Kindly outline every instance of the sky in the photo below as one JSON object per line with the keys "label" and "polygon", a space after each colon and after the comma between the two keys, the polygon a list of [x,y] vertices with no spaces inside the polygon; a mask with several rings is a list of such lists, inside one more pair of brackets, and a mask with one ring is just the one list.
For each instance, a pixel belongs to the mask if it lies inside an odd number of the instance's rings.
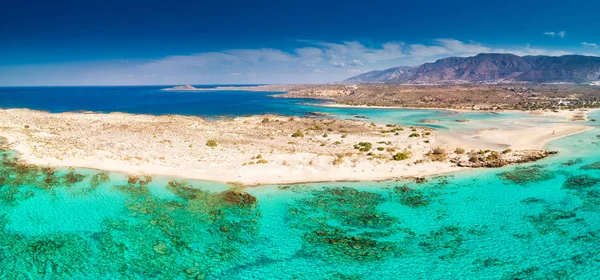
{"label": "sky", "polygon": [[496,0],[412,1],[373,0],[367,1],[290,0],[236,1],[118,0],[33,1],[23,0],[1,0],[0,7],[0,86],[107,85],[236,84],[309,83],[336,82],[367,71],[403,65],[413,66],[450,56],[464,56],[494,52],[522,55],[556,55],[579,54],[600,56],[600,0],[500,1]]}

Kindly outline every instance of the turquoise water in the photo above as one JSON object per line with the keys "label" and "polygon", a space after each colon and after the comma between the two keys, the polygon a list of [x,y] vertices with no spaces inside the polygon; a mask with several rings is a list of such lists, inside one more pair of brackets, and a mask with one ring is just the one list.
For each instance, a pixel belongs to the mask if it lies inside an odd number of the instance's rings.
{"label": "turquoise water", "polygon": [[[547,148],[560,151],[558,155],[534,163],[495,169],[481,169],[428,178],[425,183],[405,181],[330,183],[267,186],[244,188],[211,182],[191,181],[165,177],[130,177],[124,174],[81,169],[53,169],[17,164],[9,151],[3,151],[0,169],[0,278],[7,279],[465,279],[600,279],[600,136],[600,126],[590,121],[595,130],[551,142]],[[517,113],[485,114],[421,110],[339,109],[296,105],[294,110],[327,111],[344,118],[355,118],[356,114],[367,117],[369,121],[418,125],[422,119],[438,119],[439,123],[425,123],[443,129],[473,129],[492,124],[496,127],[509,126],[514,120],[549,121],[535,116]],[[470,119],[470,123],[457,123],[455,119]],[[600,119],[600,112],[594,112],[591,117]]]}

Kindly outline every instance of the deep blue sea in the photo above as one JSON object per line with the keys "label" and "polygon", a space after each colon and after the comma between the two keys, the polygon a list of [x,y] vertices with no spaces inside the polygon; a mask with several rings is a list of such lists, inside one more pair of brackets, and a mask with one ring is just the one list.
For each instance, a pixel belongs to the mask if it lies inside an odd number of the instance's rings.
{"label": "deep blue sea", "polygon": [[[170,86],[117,86],[113,87],[0,87],[0,108],[25,108],[55,112],[79,111],[112,112],[121,112],[139,114],[152,114],[157,115],[172,114],[206,116],[236,116],[256,114],[284,114],[299,115],[304,113],[295,110],[290,104],[306,102],[310,100],[294,99],[271,98],[270,95],[282,93],[280,92],[221,91],[166,91],[160,90]],[[214,88],[214,85],[201,85],[197,88]]]}
{"label": "deep blue sea", "polygon": [[[449,279],[600,279],[600,124],[587,122],[594,130],[551,142],[546,148],[559,151],[558,155],[534,163],[493,169],[480,169],[428,178],[424,184],[409,180],[377,182],[339,182],[242,188],[225,184],[165,177],[135,178],[124,174],[83,169],[52,169],[18,164],[12,151],[2,151],[0,170],[0,279]],[[272,98],[270,93],[235,91],[180,92],[160,91],[160,87],[32,87],[28,88],[0,88],[0,108],[27,108],[54,112],[75,111],[122,112],[152,114],[180,114],[210,117],[269,113],[300,115],[315,111],[329,112],[340,118],[368,117],[367,121],[423,126],[422,119],[439,120],[426,125],[448,131],[510,126],[514,121],[553,122],[562,121],[520,113],[462,113],[434,110],[325,108],[305,104],[317,101]],[[589,116],[600,120],[600,112],[596,111]],[[456,119],[469,119],[470,123],[459,123]]]}

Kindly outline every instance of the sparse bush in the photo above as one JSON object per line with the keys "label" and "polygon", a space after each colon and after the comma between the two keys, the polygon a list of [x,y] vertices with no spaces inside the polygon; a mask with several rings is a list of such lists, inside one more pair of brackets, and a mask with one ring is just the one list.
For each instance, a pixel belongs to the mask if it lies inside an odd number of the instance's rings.
{"label": "sparse bush", "polygon": [[428,155],[428,157],[433,161],[444,161],[447,157],[446,153],[444,149],[440,147],[435,147]]}
{"label": "sparse bush", "polygon": [[327,135],[326,133],[322,135],[322,137],[327,138],[328,137],[328,133]]}
{"label": "sparse bush", "polygon": [[496,152],[492,152],[491,154],[486,157],[486,160],[489,161],[500,159],[500,154]]}
{"label": "sparse bush", "polygon": [[379,151],[383,151],[386,149],[383,147],[378,147],[377,150]]}
{"label": "sparse bush", "polygon": [[215,147],[217,146],[217,142],[214,140],[208,140],[206,143],[207,146],[211,147]]}
{"label": "sparse bush", "polygon": [[392,158],[396,161],[400,161],[408,159],[410,156],[411,155],[407,152],[399,152],[392,156]]}
{"label": "sparse bush", "polygon": [[270,119],[268,118],[264,118],[261,123],[265,124],[270,122]]}
{"label": "sparse bush", "polygon": [[264,164],[268,163],[268,161],[264,159],[261,159],[256,162],[258,164]]}
{"label": "sparse bush", "polygon": [[334,165],[338,165],[342,163],[343,163],[343,155],[339,154],[338,154],[336,159],[334,160],[332,164]]}
{"label": "sparse bush", "polygon": [[354,148],[357,149],[362,152],[367,152],[372,149],[372,144],[369,142],[359,142],[358,144],[354,145]]}
{"label": "sparse bush", "polygon": [[462,148],[458,147],[455,149],[455,153],[458,154],[464,154],[465,152],[466,151]]}
{"label": "sparse bush", "polygon": [[340,141],[336,141],[332,144],[336,145],[340,145],[342,143]]}
{"label": "sparse bush", "polygon": [[511,149],[507,149],[503,151],[502,150],[502,154],[507,154],[512,152],[512,150]]}
{"label": "sparse bush", "polygon": [[302,137],[304,137],[304,134],[299,130],[298,130],[292,134],[291,137],[297,138]]}
{"label": "sparse bush", "polygon": [[417,133],[412,133],[408,136],[411,137],[418,137],[421,136]]}
{"label": "sparse bush", "polygon": [[25,125],[24,127],[25,129],[29,129],[31,127],[29,125]]}

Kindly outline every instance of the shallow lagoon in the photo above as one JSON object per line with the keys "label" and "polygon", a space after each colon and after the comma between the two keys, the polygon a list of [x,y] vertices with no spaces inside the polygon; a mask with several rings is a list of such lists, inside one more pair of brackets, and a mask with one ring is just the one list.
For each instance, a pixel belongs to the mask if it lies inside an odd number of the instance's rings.
{"label": "shallow lagoon", "polygon": [[[44,278],[218,279],[445,279],[450,278],[499,279],[590,279],[600,277],[600,149],[599,126],[595,130],[551,142],[547,148],[560,151],[558,155],[535,163],[496,169],[480,169],[429,178],[422,185],[412,181],[330,183],[267,186],[243,189],[218,183],[196,181],[186,182],[176,178],[133,178],[122,174],[80,169],[63,169],[53,170],[15,164],[7,152],[0,168],[2,183],[0,190],[0,277],[7,279]],[[470,123],[455,123],[455,119],[470,118],[473,126],[478,127],[478,119],[498,120],[498,125],[508,124],[512,118],[533,117],[515,113],[496,115],[424,110],[345,109],[310,107],[310,111],[322,110],[350,117],[357,113],[378,122],[417,125],[421,119],[439,119],[439,127],[456,129]],[[600,117],[597,110],[592,117]]]}

